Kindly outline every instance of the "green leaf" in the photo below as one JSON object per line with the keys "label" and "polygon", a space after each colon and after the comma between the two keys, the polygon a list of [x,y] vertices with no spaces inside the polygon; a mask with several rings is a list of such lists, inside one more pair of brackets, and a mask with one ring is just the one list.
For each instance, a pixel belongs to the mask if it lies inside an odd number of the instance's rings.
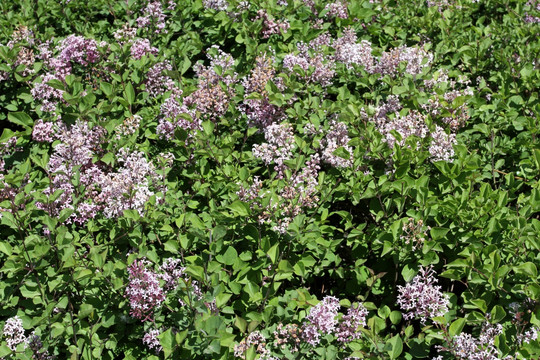
{"label": "green leaf", "polygon": [[397,359],[402,352],[403,348],[403,343],[400,336],[396,335],[390,339],[388,343],[391,345],[391,350],[388,351],[389,354],[391,359]]}
{"label": "green leaf", "polygon": [[434,227],[430,229],[430,234],[433,240],[437,240],[441,239],[448,233],[449,229],[440,227]]}
{"label": "green leaf", "polygon": [[461,333],[466,323],[466,319],[464,318],[459,318],[452,322],[452,323],[449,328],[449,332],[452,337]]}
{"label": "green leaf", "polygon": [[236,250],[233,246],[229,246],[226,251],[224,255],[222,257],[223,263],[230,266],[233,265],[238,257],[238,254]]}
{"label": "green leaf", "polygon": [[135,99],[135,91],[131,82],[128,82],[125,88],[124,93],[124,98],[125,98],[129,105],[131,105],[134,103]]}
{"label": "green leaf", "polygon": [[105,82],[101,82],[100,84],[100,88],[104,94],[108,97],[112,94],[113,90],[113,85],[109,83]]}
{"label": "green leaf", "polygon": [[278,258],[279,254],[279,245],[277,242],[275,245],[271,247],[267,253],[267,254],[272,262],[272,264],[275,264]]}
{"label": "green leaf", "polygon": [[8,120],[13,123],[25,127],[33,127],[33,123],[34,123],[33,119],[27,114],[23,112],[13,112],[8,114]]}
{"label": "green leaf", "polygon": [[495,305],[492,310],[491,313],[490,321],[494,324],[498,323],[502,321],[506,315],[506,313],[502,306],[498,305]]}
{"label": "green leaf", "polygon": [[250,212],[250,210],[249,205],[239,200],[236,201],[229,205],[230,210],[231,210],[239,216],[248,216]]}
{"label": "green leaf", "polygon": [[391,322],[395,325],[402,321],[402,313],[399,311],[394,310],[394,311],[391,312],[389,317]]}

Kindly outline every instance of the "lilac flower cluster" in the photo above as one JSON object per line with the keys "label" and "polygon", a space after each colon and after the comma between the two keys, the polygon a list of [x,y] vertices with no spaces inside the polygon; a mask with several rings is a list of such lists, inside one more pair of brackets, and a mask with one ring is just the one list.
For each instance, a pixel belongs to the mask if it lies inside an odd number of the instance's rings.
{"label": "lilac flower cluster", "polygon": [[[6,141],[2,143],[0,143],[0,172],[4,172],[5,170],[5,160],[9,155],[13,154],[16,149],[17,138],[15,137],[11,137]],[[1,175],[0,179],[3,179],[3,174],[0,174]]]}
{"label": "lilac flower cluster", "polygon": [[131,116],[126,118],[115,130],[117,133],[117,139],[120,139],[121,137],[133,135],[135,133],[136,133],[139,128],[142,118],[141,116],[137,115],[133,115]]}
{"label": "lilac flower cluster", "polygon": [[117,217],[122,215],[124,210],[132,209],[138,211],[143,217],[145,204],[154,193],[150,189],[149,185],[161,181],[161,176],[156,172],[153,164],[146,159],[143,152],[131,152],[127,149],[120,149],[117,160],[122,165],[116,172],[103,173],[96,179],[101,188],[101,192],[97,196],[97,202],[103,204],[101,208],[105,216],[111,218]]}
{"label": "lilac flower cluster", "polygon": [[432,266],[427,268],[421,267],[418,274],[413,278],[412,282],[406,284],[406,286],[398,286],[399,293],[397,302],[403,310],[408,311],[404,315],[404,319],[408,320],[419,317],[423,325],[429,319],[435,317],[442,316],[448,311],[449,301],[449,296],[441,292],[441,286],[436,285],[438,281],[434,276],[434,271]]}
{"label": "lilac flower cluster", "polygon": [[306,318],[307,322],[304,322],[302,329],[303,339],[311,345],[316,346],[320,341],[320,333],[327,334],[333,333],[338,322],[337,318],[340,307],[339,301],[336,297],[330,296],[326,296],[320,303],[310,309],[308,316]]}
{"label": "lilac flower cluster", "polygon": [[278,169],[282,169],[284,161],[291,159],[295,146],[295,142],[294,133],[291,125],[286,123],[274,124],[270,125],[264,129],[265,138],[267,142],[262,144],[254,144],[252,151],[254,156],[262,160],[267,165],[274,163],[277,165]]}
{"label": "lilac flower cluster", "polygon": [[172,66],[169,61],[163,61],[156,64],[150,68],[146,75],[145,84],[146,90],[152,97],[156,97],[163,94],[167,91],[171,91],[175,86],[174,81],[164,72],[168,71],[172,71]]}
{"label": "lilac flower cluster", "polygon": [[[211,119],[216,119],[224,115],[228,108],[230,102],[235,93],[234,86],[237,82],[237,74],[233,72],[234,60],[231,55],[224,52],[216,46],[213,46],[209,52],[208,57],[210,61],[210,65],[206,66],[199,64],[195,65],[194,68],[198,81],[198,87],[196,91],[184,98],[184,103],[189,106],[194,105],[196,110],[205,116]],[[215,70],[220,67],[220,74]]]}
{"label": "lilac flower cluster", "polygon": [[34,99],[40,101],[42,104],[40,110],[46,112],[51,112],[55,111],[57,104],[62,100],[63,90],[56,89],[46,83],[52,80],[60,80],[54,75],[50,74],[46,74],[43,78],[41,83],[36,83],[32,89],[31,88],[31,93]]}
{"label": "lilac flower cluster", "polygon": [[229,4],[226,0],[203,0],[203,6],[208,9],[212,9],[218,11],[226,11]]}
{"label": "lilac flower cluster", "polygon": [[50,59],[48,65],[52,68],[56,78],[63,80],[68,75],[72,73],[72,64],[74,63],[86,66],[91,63],[97,63],[100,59],[100,55],[97,42],[93,39],[87,39],[81,36],[71,35],[61,41],[57,49],[59,53],[55,58]]}
{"label": "lilac flower cluster", "polygon": [[166,22],[165,23],[166,17],[163,11],[162,5],[160,1],[152,1],[146,6],[143,11],[143,16],[137,17],[136,21],[139,28],[146,28],[151,26],[155,29],[154,32],[158,34],[165,32]]}
{"label": "lilac flower cluster", "polygon": [[11,36],[11,40],[6,44],[10,49],[14,49],[15,45],[23,43],[26,45],[33,46],[35,43],[35,39],[34,32],[26,26],[21,26],[13,32]]}
{"label": "lilac flower cluster", "polygon": [[344,19],[348,19],[348,12],[347,8],[348,6],[347,2],[346,2],[342,0],[340,1],[333,2],[327,4],[324,9],[326,12],[326,17],[332,17],[330,18],[336,17]]}
{"label": "lilac flower cluster", "polygon": [[[451,116],[445,116],[440,120],[449,125],[452,130],[456,130],[464,125],[470,117],[468,113],[468,108],[466,102],[464,102],[455,108],[453,104],[456,99],[473,95],[472,89],[468,87],[462,90],[457,89],[458,82],[449,78],[447,71],[443,70],[435,73],[433,79],[424,80],[425,89],[431,92],[431,96],[426,104],[421,104],[422,109],[426,111],[433,117],[437,117],[444,113],[449,113]],[[469,84],[470,80],[460,79],[459,82],[463,84]],[[444,91],[443,96],[439,95],[440,91]]]}
{"label": "lilac flower cluster", "polygon": [[169,140],[173,139],[175,131],[180,128],[186,130],[189,136],[193,136],[194,135],[193,131],[201,129],[201,119],[197,118],[194,110],[190,110],[181,100],[182,92],[180,89],[175,88],[170,97],[165,100],[161,107],[160,112],[161,117],[156,130],[157,134],[162,138]]}
{"label": "lilac flower cluster", "polygon": [[[524,22],[527,23],[535,24],[540,23],[540,18],[539,16],[531,15],[531,13],[527,12],[525,12],[524,17]],[[528,6],[536,12],[540,12],[540,1],[538,0],[528,0],[526,4],[526,6]]]}
{"label": "lilac flower cluster", "polygon": [[44,122],[40,119],[35,122],[33,130],[32,135],[33,140],[39,142],[52,142],[54,139],[54,122]]}
{"label": "lilac flower cluster", "polygon": [[142,260],[136,260],[128,267],[129,279],[129,283],[126,289],[126,296],[129,300],[131,310],[130,314],[134,317],[143,321],[152,320],[154,312],[162,303],[165,299],[165,293],[159,282],[159,274],[149,269],[150,262],[144,259]]}
{"label": "lilac flower cluster", "polygon": [[[78,121],[68,129],[64,124],[58,126],[56,137],[60,142],[55,148],[48,165],[48,169],[51,179],[51,186],[42,192],[50,198],[58,189],[63,191],[54,201],[47,203],[37,202],[36,206],[56,217],[64,209],[69,208],[75,211],[65,222],[83,224],[101,212],[108,218],[121,216],[124,210],[133,209],[143,214],[145,204],[154,193],[150,189],[150,184],[156,184],[161,181],[161,177],[155,170],[154,165],[145,158],[143,152],[131,152],[126,149],[120,149],[117,155],[117,161],[120,165],[117,170],[100,163],[92,163],[93,157],[102,155],[101,146],[106,133],[105,129],[98,126],[90,128],[87,122]],[[73,178],[79,173],[79,187],[74,185]],[[74,197],[79,198],[77,203],[74,202]]]}
{"label": "lilac flower cluster", "polygon": [[42,350],[43,348],[43,344],[40,337],[34,334],[32,334],[28,339],[28,346],[32,351],[33,352],[32,356],[32,360],[52,360],[56,358],[52,355],[48,355],[50,354],[46,348],[43,352]]}
{"label": "lilac flower cluster", "polygon": [[285,33],[289,29],[290,25],[287,20],[281,21],[272,19],[264,9],[260,9],[257,13],[257,15],[253,21],[261,19],[263,20],[262,23],[263,27],[261,31],[263,39],[268,39],[271,35],[276,34]]}
{"label": "lilac flower cluster", "polygon": [[150,41],[147,39],[139,39],[137,40],[136,40],[132,43],[130,51],[133,58],[137,60],[141,59],[144,55],[150,54],[157,55],[159,51],[157,48],[151,46]]}
{"label": "lilac flower cluster", "polygon": [[[330,129],[326,135],[322,142],[324,148],[322,152],[322,160],[328,163],[335,167],[352,167],[352,158],[353,150],[348,144],[350,140],[346,124],[332,120],[330,124]],[[347,159],[333,154],[339,147],[343,147],[350,155]]]}
{"label": "lilac flower cluster", "polygon": [[160,353],[163,349],[161,345],[159,340],[158,335],[160,335],[160,331],[156,329],[151,329],[145,333],[142,340],[144,344],[148,346],[148,348],[152,350],[153,349],[156,353]]}
{"label": "lilac flower cluster", "polygon": [[528,297],[523,303],[514,302],[510,304],[510,313],[514,316],[512,321],[515,325],[517,329],[517,341],[519,345],[525,343],[529,343],[538,339],[538,334],[540,330],[537,326],[530,326],[530,320],[525,317],[527,313],[532,313],[536,306],[536,302]]}
{"label": "lilac flower cluster", "polygon": [[455,154],[453,147],[457,142],[455,134],[451,133],[447,134],[443,128],[437,125],[436,124],[435,131],[431,133],[432,140],[429,147],[430,156],[432,161],[444,161],[451,162]]}
{"label": "lilac flower cluster", "polygon": [[361,332],[358,332],[359,328],[366,326],[366,318],[368,314],[367,310],[363,304],[359,304],[356,306],[351,306],[348,310],[347,315],[343,316],[335,332],[336,337],[338,342],[347,343],[360,338],[361,336]]}
{"label": "lilac flower cluster", "polygon": [[165,283],[164,288],[168,291],[173,289],[177,287],[181,278],[184,276],[185,267],[182,266],[180,259],[168,258],[163,263],[160,267],[161,272],[160,277]]}
{"label": "lilac flower cluster", "polygon": [[335,74],[334,65],[335,65],[334,61],[324,54],[322,46],[328,44],[322,44],[318,42],[319,38],[307,44],[301,42],[297,44],[298,54],[287,54],[283,60],[283,68],[290,72],[294,72],[295,67],[299,67],[303,72],[302,79],[309,83],[318,83],[325,87],[331,85],[331,81]]}
{"label": "lilac flower cluster", "polygon": [[87,188],[88,201],[82,201],[77,210],[67,221],[81,224],[94,217],[98,209],[98,205],[91,200],[96,191],[98,178],[102,171],[91,161],[94,155],[99,153],[99,149],[106,132],[103,128],[97,126],[91,129],[86,122],[77,121],[69,130],[63,123],[57,127],[58,131],[55,137],[61,141],[55,148],[53,153],[49,160],[48,169],[51,179],[50,187],[43,191],[44,196],[52,196],[58,189],[64,192],[52,202],[47,203],[37,202],[36,206],[54,216],[58,216],[61,211],[67,208],[74,209],[73,197],[77,190],[71,181],[78,170],[81,175],[80,180],[81,185]]}
{"label": "lilac flower cluster", "polygon": [[[273,66],[273,59],[265,54],[256,58],[256,64],[250,75],[242,80],[242,84],[245,90],[245,94],[243,102],[239,110],[247,116],[249,125],[264,128],[283,119],[284,115],[283,111],[275,105],[271,104],[268,98],[268,94],[266,87],[269,81],[273,81],[279,88],[283,89],[283,85],[280,81],[281,79],[275,77],[275,70]],[[253,99],[254,93],[261,96]]]}
{"label": "lilac flower cluster", "polygon": [[262,334],[258,331],[253,331],[244,339],[238,344],[234,346],[234,357],[245,359],[245,353],[250,347],[254,347],[256,352],[263,357],[267,358],[270,352],[266,345],[266,340]]}
{"label": "lilac flower cluster", "polygon": [[116,40],[121,44],[122,44],[127,41],[131,41],[135,38],[137,30],[137,28],[132,27],[127,23],[120,28],[115,31],[113,35],[115,39]]}
{"label": "lilac flower cluster", "polygon": [[21,73],[22,76],[26,76],[30,75],[34,73],[33,67],[35,62],[35,58],[34,51],[31,49],[26,47],[22,47],[19,51],[14,67],[22,65],[23,69]]}
{"label": "lilac flower cluster", "polygon": [[501,360],[499,352],[495,346],[495,338],[502,333],[502,326],[500,323],[495,325],[485,322],[482,327],[481,332],[478,338],[475,338],[471,335],[467,333],[462,333],[452,338],[448,348],[442,347],[442,350],[448,351],[458,359],[461,360]]}
{"label": "lilac flower cluster", "polygon": [[310,311],[302,327],[302,334],[304,341],[314,346],[319,343],[321,334],[330,334],[334,333],[338,342],[344,344],[354,340],[359,339],[361,335],[360,328],[366,326],[366,319],[368,312],[364,305],[360,303],[355,306],[354,305],[349,308],[347,314],[338,319],[338,312],[340,308],[339,301],[336,297],[327,296],[317,305],[309,310]]}
{"label": "lilac flower cluster", "polygon": [[22,343],[27,343],[27,339],[28,340],[24,334],[24,329],[22,324],[22,320],[17,316],[15,316],[10,318],[5,322],[2,333],[7,343],[8,348],[13,351],[15,351],[18,345]]}

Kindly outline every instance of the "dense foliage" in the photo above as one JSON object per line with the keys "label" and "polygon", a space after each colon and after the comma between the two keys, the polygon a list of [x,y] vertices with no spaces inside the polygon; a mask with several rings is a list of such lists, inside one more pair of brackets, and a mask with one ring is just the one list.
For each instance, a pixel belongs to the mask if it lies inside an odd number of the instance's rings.
{"label": "dense foliage", "polygon": [[395,0],[263,0],[259,1],[213,0],[1,0],[0,7],[0,118],[2,122],[0,176],[0,358],[9,359],[498,359],[531,359],[540,357],[540,288],[538,272],[540,241],[540,1],[484,0],[399,1]]}

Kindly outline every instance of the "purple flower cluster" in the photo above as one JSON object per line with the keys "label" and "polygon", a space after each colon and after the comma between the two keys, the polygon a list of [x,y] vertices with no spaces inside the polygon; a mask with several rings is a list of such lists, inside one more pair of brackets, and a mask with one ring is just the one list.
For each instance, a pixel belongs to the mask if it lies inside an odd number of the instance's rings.
{"label": "purple flower cluster", "polygon": [[141,59],[144,55],[150,54],[157,55],[159,51],[157,48],[151,46],[150,41],[147,39],[139,39],[137,40],[136,40],[132,43],[130,51],[133,58],[137,60]]}
{"label": "purple flower cluster", "polygon": [[163,263],[160,267],[161,272],[160,277],[165,282],[164,287],[167,291],[171,290],[177,287],[181,278],[184,276],[185,267],[183,267],[180,259],[168,258]]}
{"label": "purple flower cluster", "polygon": [[340,308],[339,299],[332,296],[326,296],[320,303],[310,309],[308,316],[306,318],[307,322],[304,322],[302,329],[303,337],[304,340],[311,345],[316,346],[320,341],[320,333],[327,334],[333,333],[338,323],[337,316]]}
{"label": "purple flower cluster", "polygon": [[260,9],[257,13],[257,15],[254,20],[255,21],[261,19],[264,21],[262,23],[263,27],[261,31],[263,39],[268,39],[271,35],[276,34],[285,33],[289,29],[290,25],[286,20],[283,21],[275,20],[269,16],[267,12],[263,9]]}
{"label": "purple flower cluster", "polygon": [[208,9],[212,9],[218,11],[226,11],[229,4],[226,0],[203,0],[203,6]]}
{"label": "purple flower cluster", "polygon": [[457,142],[456,135],[452,133],[449,134],[441,127],[436,124],[435,131],[431,133],[432,140],[429,147],[430,156],[432,161],[444,161],[451,162],[455,154],[453,147]]}
{"label": "purple flower cluster", "polygon": [[120,139],[121,137],[133,135],[139,129],[142,118],[141,116],[137,115],[132,115],[124,120],[123,123],[118,126],[115,130],[117,133],[117,139]]}
{"label": "purple flower cluster", "polygon": [[368,314],[367,310],[363,304],[359,304],[356,306],[351,306],[348,310],[347,315],[343,316],[335,332],[338,342],[347,343],[360,338],[362,333],[359,330],[360,327],[366,327],[366,318]]}
{"label": "purple flower cluster", "polygon": [[142,340],[144,344],[148,346],[149,349],[153,349],[156,353],[160,353],[163,349],[161,345],[159,340],[158,335],[160,335],[160,331],[156,329],[150,329],[144,335]]}
{"label": "purple flower cluster", "polygon": [[[57,190],[63,191],[55,200],[47,203],[37,202],[35,206],[57,217],[63,209],[69,208],[75,211],[65,222],[83,224],[101,212],[108,218],[121,216],[124,210],[133,209],[143,214],[145,204],[154,193],[150,189],[150,184],[157,184],[162,178],[155,170],[154,165],[145,158],[143,152],[130,152],[126,149],[120,149],[117,155],[117,161],[120,165],[116,170],[102,163],[93,163],[92,159],[103,154],[101,147],[106,133],[105,129],[98,126],[90,128],[86,122],[78,121],[68,129],[64,124],[58,126],[56,137],[60,142],[55,148],[48,165],[48,169],[51,179],[51,186],[42,192],[48,197],[52,197]],[[79,186],[74,185],[73,178],[79,173]]]}
{"label": "purple flower cluster", "polygon": [[11,50],[18,44],[24,43],[25,45],[34,46],[35,42],[34,32],[26,26],[21,26],[13,32],[11,36],[11,40],[6,44]]}
{"label": "purple flower cluster", "polygon": [[[184,103],[189,106],[194,105],[196,110],[210,119],[216,119],[224,115],[228,108],[231,100],[235,93],[234,86],[237,82],[237,74],[233,71],[234,61],[231,55],[224,52],[215,45],[209,51],[208,58],[210,61],[210,65],[206,66],[199,64],[195,65],[194,69],[198,80],[198,86],[196,91],[184,98]],[[220,71],[216,71],[219,67]]]}
{"label": "purple flower cluster", "polygon": [[150,68],[146,75],[145,86],[147,91],[152,97],[156,97],[163,94],[167,91],[171,91],[175,86],[174,81],[164,72],[168,71],[172,71],[172,67],[169,61],[163,61],[156,64]]}
{"label": "purple flower cluster", "polygon": [[348,19],[348,12],[347,8],[348,6],[347,2],[346,2],[342,0],[341,1],[337,1],[332,3],[328,3],[325,7],[324,9],[326,12],[326,16],[331,18],[336,17],[344,19]]}
{"label": "purple flower cluster", "polygon": [[17,316],[13,316],[15,317],[10,318],[5,322],[2,334],[6,341],[7,345],[10,350],[15,351],[18,345],[22,343],[26,343],[27,339],[24,333],[24,329],[22,325],[22,320]]}
{"label": "purple flower cluster", "polygon": [[50,187],[44,190],[43,194],[50,197],[58,190],[64,191],[53,201],[48,203],[37,202],[36,206],[54,216],[58,216],[61,211],[67,208],[74,209],[73,197],[77,192],[72,180],[78,170],[80,174],[80,182],[82,186],[87,188],[87,201],[82,200],[78,207],[77,211],[68,218],[67,222],[85,223],[88,219],[94,217],[98,209],[98,205],[93,202],[91,198],[95,191],[101,170],[91,161],[94,155],[99,153],[99,149],[106,132],[103,128],[97,126],[91,129],[86,122],[77,121],[69,130],[64,124],[58,126],[58,132],[55,137],[60,140],[49,160],[48,169],[51,179]]}
{"label": "purple flower cluster", "polygon": [[428,319],[435,317],[442,316],[448,311],[449,301],[449,296],[441,292],[441,286],[436,285],[438,281],[434,276],[434,272],[433,267],[421,267],[418,274],[413,278],[412,282],[406,284],[406,286],[398,286],[399,293],[397,302],[403,310],[408,311],[403,316],[407,320],[419,317],[424,325]]}
{"label": "purple flower cluster", "polygon": [[279,170],[283,165],[284,161],[291,159],[295,146],[295,142],[294,133],[291,125],[286,123],[274,124],[270,125],[264,129],[265,138],[267,142],[262,144],[254,144],[252,151],[254,156],[262,160],[266,165],[270,165],[271,163],[275,163]]}
{"label": "purple flower cluster", "polygon": [[175,130],[179,128],[186,130],[191,137],[194,130],[201,130],[201,120],[196,117],[195,111],[189,109],[181,100],[182,92],[180,89],[175,88],[170,97],[165,100],[161,107],[160,112],[161,117],[156,130],[157,134],[162,138],[169,140],[173,139]]}
{"label": "purple flower cluster", "polygon": [[[250,75],[242,80],[242,84],[245,90],[245,94],[243,102],[239,109],[247,116],[249,125],[264,128],[283,119],[284,115],[282,110],[278,106],[271,104],[268,98],[268,94],[266,87],[269,81],[273,81],[279,88],[284,89],[280,79],[275,77],[275,70],[273,66],[273,59],[264,54],[256,58],[256,64]],[[255,98],[254,94],[260,95]]]}
{"label": "purple flower cluster", "polygon": [[302,43],[297,44],[298,54],[287,54],[283,60],[283,68],[290,72],[295,72],[295,67],[299,68],[303,71],[302,79],[309,83],[318,83],[325,87],[331,85],[331,81],[335,74],[334,65],[335,65],[334,61],[324,54],[323,51],[322,46],[328,44],[322,44],[318,41],[321,38],[318,38],[308,44]]}
{"label": "purple flower cluster", "polygon": [[451,340],[448,348],[442,347],[442,350],[448,351],[458,359],[461,360],[497,360],[501,359],[499,352],[495,346],[495,338],[502,333],[502,324],[497,324],[495,325],[485,322],[482,327],[481,333],[477,339],[470,334],[466,333],[462,333],[453,337]]}
{"label": "purple flower cluster", "polygon": [[40,101],[42,104],[40,110],[46,112],[51,112],[55,111],[57,105],[62,99],[63,91],[55,88],[54,88],[46,83],[52,80],[60,80],[54,75],[50,74],[46,74],[43,78],[41,83],[36,83],[32,89],[31,88],[31,93],[34,99]]}
{"label": "purple flower cluster", "polygon": [[50,142],[54,141],[54,135],[55,131],[54,127],[54,123],[50,122],[44,122],[41,118],[35,122],[33,130],[32,135],[33,140],[40,142]]}
{"label": "purple flower cluster", "polygon": [[[348,144],[350,140],[346,124],[332,120],[330,124],[330,129],[321,143],[325,146],[322,152],[322,160],[328,163],[335,167],[352,167],[352,158],[353,150]],[[334,152],[340,147],[342,147],[350,154],[349,158],[344,158],[334,155]]]}
{"label": "purple flower cluster", "polygon": [[129,283],[126,289],[126,296],[129,300],[131,310],[130,314],[134,317],[143,321],[152,320],[154,312],[162,303],[165,299],[165,293],[159,282],[159,274],[149,269],[150,261],[144,260],[136,260],[128,267],[129,279]]}
{"label": "purple flower cluster", "polygon": [[59,53],[56,57],[49,60],[49,65],[53,70],[53,72],[57,78],[63,80],[68,75],[72,73],[72,64],[74,63],[86,66],[91,63],[95,63],[99,61],[100,55],[97,42],[93,39],[87,39],[81,36],[71,35],[61,41],[57,49]]}
{"label": "purple flower cluster", "polygon": [[151,25],[155,29],[155,33],[159,34],[160,33],[165,32],[166,22],[165,23],[166,17],[163,11],[162,5],[160,1],[151,2],[144,8],[143,15],[137,18],[136,21],[139,28],[146,28]]}

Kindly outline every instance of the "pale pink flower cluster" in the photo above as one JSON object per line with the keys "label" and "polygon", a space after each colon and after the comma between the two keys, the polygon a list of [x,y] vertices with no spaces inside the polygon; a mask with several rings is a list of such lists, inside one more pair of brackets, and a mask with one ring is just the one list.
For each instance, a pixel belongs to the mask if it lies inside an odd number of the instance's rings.
{"label": "pale pink flower cluster", "polygon": [[229,4],[226,0],[203,0],[203,6],[208,9],[212,9],[218,11],[226,11]]}
{"label": "pale pink flower cluster", "polygon": [[[346,124],[332,120],[330,124],[330,129],[321,143],[325,146],[322,152],[322,160],[328,163],[335,167],[352,167],[352,159],[353,149],[348,144],[350,140]],[[333,154],[339,147],[343,147],[349,154],[349,158],[343,158]]]}
{"label": "pale pink flower cluster", "polygon": [[278,346],[283,349],[288,346],[290,348],[290,352],[294,353],[298,351],[302,340],[302,328],[295,324],[287,324],[284,326],[281,322],[277,327],[273,334],[274,336],[274,343]]}
{"label": "pale pink flower cluster", "polygon": [[452,133],[446,133],[444,129],[436,124],[435,129],[431,134],[432,139],[429,148],[430,156],[432,161],[444,161],[451,162],[455,154],[453,147],[456,143],[457,145],[456,135]]}
{"label": "pale pink flower cluster", "polygon": [[11,40],[5,45],[12,49],[18,44],[25,43],[30,46],[33,46],[35,43],[35,39],[34,32],[26,26],[21,26],[13,32],[11,36]]}
{"label": "pale pink flower cluster", "polygon": [[87,39],[81,36],[71,35],[61,41],[57,49],[59,53],[55,58],[50,59],[48,65],[54,69],[55,78],[56,77],[62,80],[68,75],[72,73],[72,64],[74,63],[85,66],[89,64],[98,62],[100,59],[100,54],[98,48],[98,43],[93,39]]}
{"label": "pale pink flower cluster", "polygon": [[[184,103],[188,106],[194,105],[196,110],[206,117],[214,120],[224,115],[228,109],[230,101],[235,94],[234,86],[238,80],[238,76],[234,69],[234,60],[231,55],[224,52],[217,46],[212,46],[208,53],[208,58],[210,61],[210,66],[205,66],[201,64],[196,64],[194,68],[198,82],[197,90],[184,98]],[[220,71],[215,71],[218,67]]]}
{"label": "pale pink flower cluster", "polygon": [[144,56],[149,54],[156,55],[157,55],[159,51],[156,47],[152,47],[149,40],[147,39],[140,39],[136,40],[132,43],[130,51],[133,58],[137,60],[141,59]]}
{"label": "pale pink flower cluster", "polygon": [[335,334],[337,341],[344,344],[360,338],[361,335],[360,328],[366,326],[366,319],[368,312],[363,304],[352,305],[348,310],[346,315],[338,318],[340,306],[338,298],[331,296],[326,296],[319,304],[311,308],[309,313],[302,327],[302,336],[304,341],[314,346],[320,343],[320,335]]}
{"label": "pale pink flower cluster", "polygon": [[146,28],[152,26],[157,34],[165,32],[166,34],[165,26],[166,28],[166,17],[163,11],[162,5],[160,1],[151,2],[144,8],[143,15],[137,18],[136,21],[139,28]]}
{"label": "pale pink flower cluster", "polygon": [[322,332],[324,335],[333,333],[338,323],[337,316],[340,308],[339,299],[332,296],[326,296],[320,303],[310,309],[308,316],[306,318],[307,322],[304,322],[302,329],[303,329],[303,340],[314,346],[320,342],[320,336]]}
{"label": "pale pink flower cluster", "polygon": [[482,327],[481,333],[478,338],[473,337],[472,335],[464,332],[452,338],[448,348],[442,348],[442,350],[448,351],[458,359],[461,360],[497,360],[501,359],[499,352],[495,345],[495,338],[502,333],[502,324],[492,324],[485,322]]}
{"label": "pale pink flower cluster", "polygon": [[187,131],[190,137],[194,135],[194,130],[201,130],[201,119],[197,118],[195,111],[190,109],[181,101],[182,91],[179,89],[175,88],[169,98],[167,98],[161,106],[160,111],[161,116],[156,131],[158,135],[162,138],[169,140],[173,139],[176,129],[182,129]]}
{"label": "pale pink flower cluster", "polygon": [[260,9],[257,13],[257,15],[254,20],[255,21],[261,19],[264,21],[262,23],[263,27],[261,31],[263,39],[269,38],[272,34],[281,34],[285,33],[289,29],[290,25],[286,19],[282,21],[271,18],[268,14],[264,9]]}
{"label": "pale pink flower cluster", "polygon": [[330,18],[336,17],[344,19],[348,19],[348,12],[347,8],[348,6],[347,2],[346,2],[342,0],[330,3],[329,3],[325,6],[324,10],[327,11],[325,15],[327,17],[332,17]]}
{"label": "pale pink flower cluster", "polygon": [[50,80],[61,80],[54,75],[50,74],[46,74],[42,79],[41,83],[36,83],[32,89],[31,88],[31,93],[34,99],[40,101],[42,104],[40,110],[46,112],[51,112],[55,111],[58,103],[62,100],[63,90],[57,89],[47,84]]}
{"label": "pale pink flower cluster", "polygon": [[52,142],[54,139],[54,122],[45,122],[44,123],[42,119],[38,119],[35,123],[33,128],[32,137],[34,141],[41,142]]}
{"label": "pale pink flower cluster", "polygon": [[150,68],[146,75],[145,84],[146,90],[151,97],[156,97],[162,94],[175,88],[175,84],[173,80],[164,72],[168,71],[172,71],[172,66],[169,61],[163,61],[156,64]]}
{"label": "pale pink flower cluster", "polygon": [[250,347],[254,347],[256,352],[262,357],[268,358],[270,351],[267,347],[266,340],[262,334],[258,331],[253,331],[244,339],[238,344],[234,345],[234,356],[240,358],[245,359],[245,353]]}
{"label": "pale pink flower cluster", "polygon": [[15,351],[18,345],[22,343],[26,343],[27,339],[24,333],[24,329],[22,324],[22,320],[17,316],[15,316],[8,319],[5,323],[3,329],[3,337],[5,338],[7,345],[10,350]]}
{"label": "pale pink flower cluster", "polygon": [[132,152],[124,148],[119,151],[117,157],[117,161],[121,165],[117,171],[105,173],[101,173],[97,180],[101,190],[97,197],[97,202],[103,204],[101,209],[106,217],[112,218],[117,217],[122,215],[124,210],[134,209],[138,211],[142,217],[144,214],[144,206],[149,199],[154,193],[150,188],[150,184],[155,184],[161,181],[161,176],[157,173],[153,164],[145,158],[144,153],[136,151]]}
{"label": "pale pink flower cluster", "polygon": [[427,320],[436,317],[442,316],[447,312],[450,304],[449,300],[449,296],[441,291],[441,286],[436,285],[438,281],[434,276],[434,271],[432,266],[430,267],[420,267],[418,275],[415,276],[412,281],[404,286],[398,286],[399,293],[397,302],[403,310],[408,311],[402,316],[407,320],[419,317],[423,325],[426,324]]}
{"label": "pale pink flower cluster", "polygon": [[142,340],[144,344],[148,346],[149,349],[153,349],[156,353],[160,353],[163,349],[160,343],[158,336],[160,335],[160,331],[156,329],[150,329],[144,335]]}
{"label": "pale pink flower cluster", "polygon": [[128,268],[129,278],[129,282],[127,287],[125,296],[129,299],[130,309],[130,314],[134,317],[143,321],[152,320],[155,310],[163,303],[166,294],[160,285],[159,280],[159,274],[150,269],[150,262],[144,259],[140,260],[136,259]]}
{"label": "pale pink flower cluster", "polygon": [[302,43],[298,43],[297,46],[298,54],[287,54],[283,60],[283,67],[289,72],[296,72],[295,69],[297,67],[302,70],[303,74],[299,73],[302,79],[309,83],[318,83],[324,87],[331,85],[331,81],[335,74],[334,65],[335,65],[334,61],[323,53],[322,49],[322,45],[326,45],[317,42],[318,38],[308,44]]}
{"label": "pale pink flower cluster", "polygon": [[254,156],[262,160],[267,166],[274,162],[279,167],[283,166],[284,161],[291,159],[294,150],[296,146],[295,143],[294,133],[291,125],[286,123],[274,124],[270,125],[264,129],[265,138],[267,142],[262,144],[254,144],[252,151]]}
{"label": "pale pink flower cluster", "polygon": [[117,139],[120,139],[121,137],[128,136],[135,134],[139,128],[142,118],[140,115],[133,115],[131,116],[126,118],[115,130],[117,133]]}
{"label": "pale pink flower cluster", "polygon": [[[256,64],[247,77],[242,80],[242,84],[245,90],[245,94],[243,102],[240,107],[240,111],[247,116],[249,125],[264,128],[283,119],[284,115],[283,111],[277,106],[270,103],[266,87],[269,81],[274,82],[279,89],[283,90],[283,85],[280,78],[275,77],[276,72],[273,66],[273,59],[266,54],[256,57]],[[261,97],[252,98],[254,94],[257,94]]]}

